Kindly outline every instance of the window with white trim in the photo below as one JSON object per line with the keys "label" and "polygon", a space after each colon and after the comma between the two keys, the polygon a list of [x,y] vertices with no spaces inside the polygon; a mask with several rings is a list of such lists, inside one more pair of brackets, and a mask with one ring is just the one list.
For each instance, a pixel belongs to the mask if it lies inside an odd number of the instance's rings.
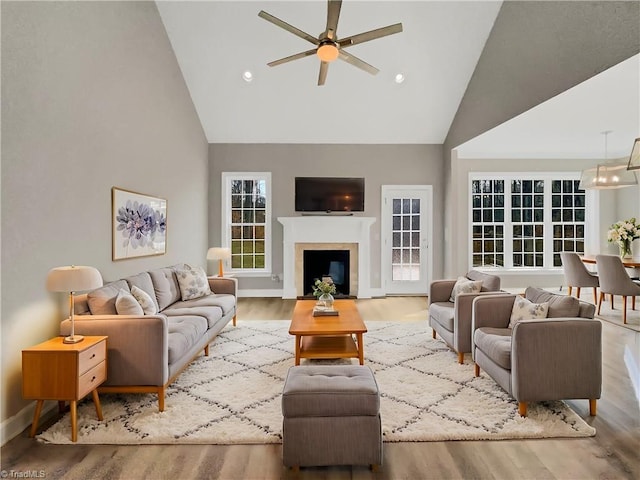
{"label": "window with white trim", "polygon": [[239,274],[267,274],[271,272],[271,172],[222,172],[222,244],[231,248],[231,272]]}
{"label": "window with white trim", "polygon": [[488,174],[470,174],[470,214],[471,222],[470,263],[471,267],[490,268],[542,269],[562,267],[559,252],[568,251],[584,254],[586,211],[586,196],[584,190],[579,189],[579,174],[540,173]]}

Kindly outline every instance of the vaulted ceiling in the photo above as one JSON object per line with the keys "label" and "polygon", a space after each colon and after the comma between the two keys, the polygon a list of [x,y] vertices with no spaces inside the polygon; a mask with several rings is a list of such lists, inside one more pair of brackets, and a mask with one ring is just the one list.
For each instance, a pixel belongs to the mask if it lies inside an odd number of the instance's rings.
{"label": "vaulted ceiling", "polygon": [[[338,25],[338,39],[401,21],[403,32],[350,47],[347,51],[381,70],[375,77],[342,61],[331,62],[325,86],[317,86],[319,61],[315,55],[270,68],[268,62],[313,48],[308,42],[257,16],[261,9],[314,36],[324,31],[327,15],[327,1],[301,0],[296,1],[240,1],[156,2],[209,143],[346,143],[439,144],[443,143],[503,2],[496,1],[406,1],[344,0]],[[601,130],[613,130],[608,143],[611,155],[628,153],[633,139],[640,131],[640,64],[637,56],[622,66],[602,73],[601,81],[596,77],[463,145],[462,155],[498,157],[583,157],[596,158],[603,153]],[[242,74],[247,70],[253,73],[252,82],[243,81]],[[404,83],[394,82],[397,73],[405,75]]]}

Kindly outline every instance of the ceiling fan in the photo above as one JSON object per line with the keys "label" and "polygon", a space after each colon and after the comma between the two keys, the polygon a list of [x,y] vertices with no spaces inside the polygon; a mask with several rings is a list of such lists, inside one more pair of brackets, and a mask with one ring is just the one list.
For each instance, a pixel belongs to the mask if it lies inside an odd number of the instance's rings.
{"label": "ceiling fan", "polygon": [[329,63],[339,58],[344,61],[373,75],[378,73],[378,69],[351,54],[346,52],[345,48],[382,37],[397,33],[402,32],[402,24],[398,23],[340,39],[336,35],[342,0],[328,0],[327,18],[326,29],[317,38],[295,27],[264,11],[260,11],[258,15],[264,19],[315,45],[315,48],[270,62],[266,65],[271,67],[316,54],[321,61],[318,82],[319,87],[325,84]]}

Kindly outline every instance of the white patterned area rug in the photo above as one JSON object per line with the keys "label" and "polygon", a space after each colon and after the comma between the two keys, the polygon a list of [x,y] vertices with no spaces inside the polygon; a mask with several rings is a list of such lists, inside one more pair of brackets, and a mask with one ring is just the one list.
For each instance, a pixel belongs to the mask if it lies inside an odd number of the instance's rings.
{"label": "white patterned area rug", "polygon": [[[158,412],[156,395],[102,395],[104,421],[98,421],[90,397],[78,406],[78,444],[245,444],[280,443],[282,439],[281,393],[288,368],[294,364],[294,339],[288,333],[289,321],[240,321],[237,327],[228,325],[211,345],[210,356],[197,358],[167,390],[165,412]],[[534,403],[529,405],[528,417],[522,419],[517,412],[517,404],[486,373],[476,378],[468,359],[463,366],[457,363],[455,354],[439,340],[433,340],[427,322],[390,322],[372,321],[367,323],[368,331],[365,335],[365,363],[374,371],[381,393],[381,412],[384,442],[502,439],[594,436],[596,430],[588,425],[563,402]],[[43,441],[53,443],[71,443],[69,413],[37,437]]]}

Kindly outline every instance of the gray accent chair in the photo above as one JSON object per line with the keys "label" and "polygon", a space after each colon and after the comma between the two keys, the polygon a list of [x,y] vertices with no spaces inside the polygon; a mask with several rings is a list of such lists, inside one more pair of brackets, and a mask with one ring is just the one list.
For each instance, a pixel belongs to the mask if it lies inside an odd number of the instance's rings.
{"label": "gray accent chair", "polygon": [[627,324],[627,297],[631,296],[632,300],[632,309],[635,310],[635,297],[640,295],[640,285],[630,278],[620,258],[614,255],[596,255],[596,262],[600,280],[600,294],[597,312],[599,316],[601,307],[605,294],[611,294],[611,308],[614,309],[614,295],[621,295],[623,298],[623,323]]}
{"label": "gray accent chair", "polygon": [[596,415],[596,400],[601,397],[602,374],[602,359],[601,322],[593,319],[595,306],[572,297],[554,294],[535,287],[527,287],[524,297],[534,303],[550,302],[546,319],[520,320],[513,328],[509,326],[515,295],[480,296],[473,301],[473,357],[475,364],[475,375],[480,376],[480,368],[518,402],[518,409],[521,416],[526,416],[528,402],[571,399],[589,399],[590,415]]}
{"label": "gray accent chair", "polygon": [[368,366],[352,365],[307,365],[290,367],[285,382],[282,398],[283,428],[283,465],[297,469],[302,466],[358,465],[370,465],[374,471],[382,464],[383,450],[379,390],[372,371]]}
{"label": "gray accent chair", "polygon": [[572,296],[572,288],[576,286],[576,296],[580,298],[581,287],[592,287],[593,291],[594,305],[598,303],[598,295],[597,291],[599,286],[599,278],[597,274],[589,271],[576,252],[561,252],[560,254],[566,283],[568,287],[568,294]]}
{"label": "gray accent chair", "polygon": [[464,277],[474,281],[482,280],[482,288],[480,293],[462,293],[455,298],[455,302],[449,301],[456,281],[455,279],[449,279],[433,281],[430,286],[429,299],[429,324],[432,329],[432,337],[436,339],[436,332],[444,340],[446,344],[456,352],[460,364],[464,363],[464,353],[471,353],[471,324],[472,302],[477,296],[500,291],[501,280],[498,276],[484,273],[471,269]]}

